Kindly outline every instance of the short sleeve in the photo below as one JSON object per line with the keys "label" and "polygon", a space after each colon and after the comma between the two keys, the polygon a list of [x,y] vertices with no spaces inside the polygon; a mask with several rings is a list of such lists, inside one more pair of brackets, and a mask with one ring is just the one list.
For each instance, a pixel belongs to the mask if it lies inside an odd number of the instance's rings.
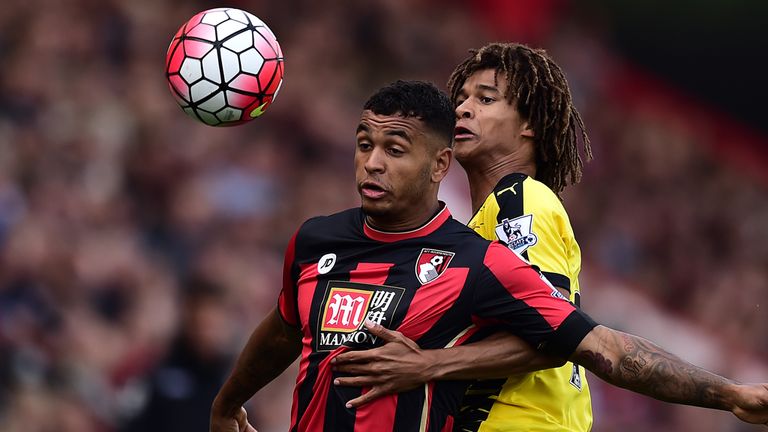
{"label": "short sleeve", "polygon": [[515,253],[499,242],[493,242],[487,249],[482,268],[475,283],[474,292],[473,317],[478,324],[497,324],[522,338],[534,347],[565,358],[569,357],[578,344],[596,324],[587,315],[580,311],[562,295],[532,267]]}
{"label": "short sleeve", "polygon": [[531,179],[524,183],[524,194],[525,198],[523,209],[524,214],[530,215],[531,223],[530,230],[531,238],[535,239],[527,250],[527,258],[535,265],[539,267],[544,275],[556,286],[572,291],[573,285],[571,278],[578,273],[578,268],[574,269],[574,265],[578,266],[578,262],[571,262],[572,252],[572,247],[575,243],[573,232],[566,212],[557,196],[544,184]]}

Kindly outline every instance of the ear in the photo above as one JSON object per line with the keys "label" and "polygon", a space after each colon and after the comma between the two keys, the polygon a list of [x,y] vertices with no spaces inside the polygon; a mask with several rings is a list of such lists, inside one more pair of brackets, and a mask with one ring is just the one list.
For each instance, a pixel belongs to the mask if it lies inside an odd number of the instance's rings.
{"label": "ear", "polygon": [[529,122],[525,121],[521,126],[522,127],[521,136],[526,138],[530,138],[532,139],[535,137],[534,132]]}
{"label": "ear", "polygon": [[434,164],[431,175],[431,179],[433,183],[440,183],[447,174],[449,168],[451,163],[453,150],[449,147],[445,147],[439,150],[438,150],[435,156]]}

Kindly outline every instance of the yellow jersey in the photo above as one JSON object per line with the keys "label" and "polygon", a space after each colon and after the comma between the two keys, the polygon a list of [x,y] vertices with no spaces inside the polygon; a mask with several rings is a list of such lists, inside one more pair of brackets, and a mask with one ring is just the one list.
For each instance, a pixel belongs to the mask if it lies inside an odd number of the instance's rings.
{"label": "yellow jersey", "polygon": [[[504,176],[467,225],[485,238],[491,240],[499,239],[540,269],[551,283],[570,292],[570,300],[579,306],[579,291],[578,278],[581,262],[580,249],[577,243],[567,214],[558,197],[544,184],[523,174],[516,173]],[[455,430],[489,432],[494,431],[590,431],[592,424],[591,399],[583,368],[569,362],[559,368],[544,370],[499,380],[482,380],[473,384],[467,392]]]}

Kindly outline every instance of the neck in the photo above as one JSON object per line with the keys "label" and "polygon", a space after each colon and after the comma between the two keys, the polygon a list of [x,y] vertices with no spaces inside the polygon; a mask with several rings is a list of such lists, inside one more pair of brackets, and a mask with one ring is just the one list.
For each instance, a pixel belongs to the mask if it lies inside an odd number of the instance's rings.
{"label": "neck", "polygon": [[442,208],[441,203],[435,198],[433,202],[415,209],[413,214],[405,215],[396,215],[392,217],[381,215],[377,216],[373,215],[366,215],[366,221],[368,225],[380,231],[395,232],[410,231],[418,228],[424,225],[433,218]]}
{"label": "neck", "polygon": [[523,163],[519,161],[507,160],[494,163],[489,166],[475,166],[462,164],[467,174],[469,184],[472,207],[472,214],[477,212],[493,189],[504,176],[514,173],[520,173],[525,174],[531,177],[535,177],[536,173],[536,168],[534,163]]}

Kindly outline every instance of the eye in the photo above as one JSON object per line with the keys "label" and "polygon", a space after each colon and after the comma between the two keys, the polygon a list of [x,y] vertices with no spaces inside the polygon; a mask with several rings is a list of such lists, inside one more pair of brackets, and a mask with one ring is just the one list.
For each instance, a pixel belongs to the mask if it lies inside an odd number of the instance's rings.
{"label": "eye", "polygon": [[479,98],[481,103],[486,104],[486,105],[491,103],[495,101],[495,99],[491,97],[485,96],[483,96]]}
{"label": "eye", "polygon": [[394,156],[400,156],[404,154],[406,152],[405,151],[399,148],[395,147],[391,147],[387,149],[388,153],[389,153]]}
{"label": "eye", "polygon": [[370,143],[363,141],[361,141],[357,143],[357,146],[360,151],[369,151],[371,148],[372,150],[372,145]]}

